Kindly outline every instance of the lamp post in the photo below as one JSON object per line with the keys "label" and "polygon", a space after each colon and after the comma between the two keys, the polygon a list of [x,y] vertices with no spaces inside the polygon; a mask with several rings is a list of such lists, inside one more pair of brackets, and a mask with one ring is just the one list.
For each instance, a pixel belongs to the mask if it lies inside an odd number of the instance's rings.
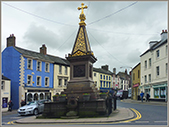
{"label": "lamp post", "polygon": [[131,79],[130,77],[131,83],[131,99],[133,99],[133,87],[132,89],[133,83],[132,85],[133,81],[132,82],[133,78],[133,68],[129,66],[123,66],[119,68],[130,68],[131,70]]}

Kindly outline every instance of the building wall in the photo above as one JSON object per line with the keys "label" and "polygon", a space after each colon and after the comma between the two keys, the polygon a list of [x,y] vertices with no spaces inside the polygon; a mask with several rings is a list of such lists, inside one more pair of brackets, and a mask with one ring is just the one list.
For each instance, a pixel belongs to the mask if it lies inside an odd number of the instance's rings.
{"label": "building wall", "polygon": [[[67,79],[67,83],[70,79],[70,67],[68,66],[61,65],[62,70],[60,74],[59,69],[60,64],[59,66],[59,64],[55,64],[54,67],[54,88],[52,96],[56,94],[57,93],[59,93],[60,94],[63,90],[67,88],[67,85],[64,84],[64,79]],[[59,79],[61,79],[62,84],[60,87],[59,84]],[[65,74],[65,67],[67,67],[67,74]]]}
{"label": "building wall", "polygon": [[94,71],[93,72],[93,78],[94,84],[95,84],[97,89],[99,90],[100,88],[100,74],[98,72]]}
{"label": "building wall", "polygon": [[141,77],[140,73],[141,69],[140,71],[141,67],[141,65],[140,64],[136,66],[132,71],[132,80],[133,86],[132,84],[133,89],[132,94],[133,92],[132,96],[133,94],[133,99],[137,100],[137,98],[140,93],[139,88],[138,90],[140,83],[140,77]]}
{"label": "building wall", "polygon": [[[49,68],[49,72],[45,72],[45,61],[44,61],[38,60],[38,61],[42,62],[41,63],[41,71],[37,71],[37,60],[36,60],[34,59],[24,57],[25,61],[25,65],[24,70],[25,70],[24,75],[24,82],[27,83],[27,76],[30,75],[33,77],[32,81],[32,85],[30,86],[26,86],[29,87],[33,87],[48,88],[53,88],[53,67],[54,67],[52,63],[46,62],[49,63],[50,67]],[[33,67],[32,69],[28,69],[28,64],[27,66],[28,62],[27,62],[28,60],[29,59],[33,60]],[[41,78],[41,85],[39,86],[37,86],[37,76],[40,76]],[[49,86],[45,86],[45,77],[49,77]]]}
{"label": "building wall", "polygon": [[5,48],[5,50],[3,50],[2,55],[2,72],[4,76],[9,78],[10,80],[11,78],[11,100],[12,100],[14,105],[13,108],[16,109],[19,107],[19,73],[20,67],[19,69],[20,65],[19,66],[20,62],[20,53],[15,50],[12,46]]}
{"label": "building wall", "polygon": [[[148,52],[142,56],[141,57],[141,80],[140,91],[144,91],[142,92],[147,93],[147,91],[150,95],[150,98],[153,99],[161,99],[166,97],[167,89],[167,73],[168,59],[168,55],[166,50],[167,42],[156,49]],[[160,53],[158,59],[156,53],[158,49]],[[149,67],[149,58],[151,58],[151,67]],[[159,74],[157,77],[157,67],[159,67]],[[145,68],[145,60],[147,60],[147,68]],[[151,80],[149,80],[149,74],[151,74]],[[147,76],[147,83],[145,80],[145,76]],[[167,67],[166,65],[167,63]]]}
{"label": "building wall", "polygon": [[99,73],[99,77],[100,83],[99,81],[100,85],[99,84],[100,88],[101,89],[108,88],[112,88],[112,76],[107,74],[101,73]]}
{"label": "building wall", "polygon": [[1,81],[5,83],[2,85],[4,85],[3,89],[1,89],[2,104],[2,105],[1,109],[2,107],[2,112],[5,111],[9,110],[8,109],[7,103],[11,100],[10,94],[11,96],[10,92],[11,94],[11,81],[9,80],[5,80],[1,79],[3,80]]}

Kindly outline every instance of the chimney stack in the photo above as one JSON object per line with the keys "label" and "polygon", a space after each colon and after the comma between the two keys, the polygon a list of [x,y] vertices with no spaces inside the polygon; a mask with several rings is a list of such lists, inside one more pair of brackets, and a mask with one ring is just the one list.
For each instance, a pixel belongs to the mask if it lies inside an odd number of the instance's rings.
{"label": "chimney stack", "polygon": [[11,34],[10,37],[7,38],[7,47],[13,46],[14,48],[15,46],[15,38],[14,34]]}
{"label": "chimney stack", "polygon": [[168,38],[167,35],[168,35],[167,32],[168,34],[167,30],[162,30],[161,37],[161,41],[163,41],[167,39]]}
{"label": "chimney stack", "polygon": [[105,66],[101,66],[101,68],[108,71],[108,65],[103,65]]}
{"label": "chimney stack", "polygon": [[46,55],[47,53],[47,48],[44,43],[41,48],[40,46],[40,53]]}

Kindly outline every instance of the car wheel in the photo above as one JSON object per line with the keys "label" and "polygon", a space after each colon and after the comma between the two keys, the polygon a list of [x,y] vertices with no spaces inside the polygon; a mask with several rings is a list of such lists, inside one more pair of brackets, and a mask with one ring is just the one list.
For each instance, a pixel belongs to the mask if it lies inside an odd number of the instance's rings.
{"label": "car wheel", "polygon": [[38,115],[38,109],[35,109],[34,111],[34,115]]}

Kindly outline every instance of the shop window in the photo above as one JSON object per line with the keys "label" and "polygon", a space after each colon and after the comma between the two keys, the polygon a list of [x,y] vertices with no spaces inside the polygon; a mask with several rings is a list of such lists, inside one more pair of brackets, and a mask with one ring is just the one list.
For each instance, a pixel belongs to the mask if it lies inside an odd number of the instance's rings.
{"label": "shop window", "polygon": [[43,100],[44,98],[44,96],[42,92],[40,95],[40,100]]}
{"label": "shop window", "polygon": [[155,98],[159,98],[159,89],[157,88],[158,89],[154,89],[154,96]]}
{"label": "shop window", "polygon": [[28,95],[28,102],[31,102],[32,100],[32,94],[30,92]]}
{"label": "shop window", "polygon": [[34,95],[34,100],[38,100],[38,94],[36,92]]}
{"label": "shop window", "polygon": [[161,87],[163,88],[160,88],[160,96],[161,98],[165,98],[166,92],[165,87]]}
{"label": "shop window", "polygon": [[2,98],[2,108],[7,108],[8,98]]}

